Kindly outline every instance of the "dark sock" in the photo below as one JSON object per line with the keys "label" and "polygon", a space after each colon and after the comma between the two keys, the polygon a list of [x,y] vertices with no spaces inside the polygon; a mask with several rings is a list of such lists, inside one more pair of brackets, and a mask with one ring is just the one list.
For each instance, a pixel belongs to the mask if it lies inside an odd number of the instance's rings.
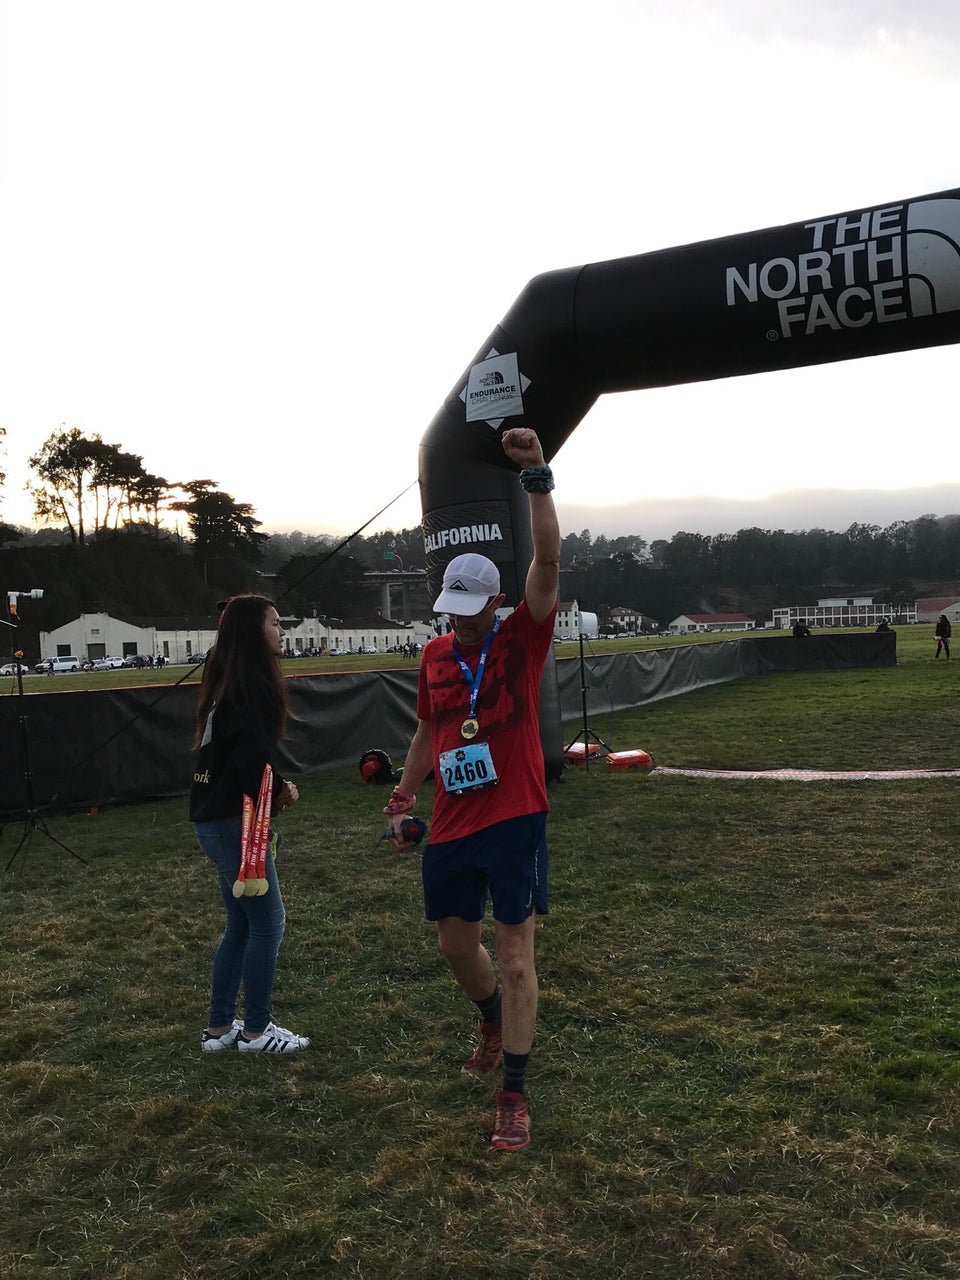
{"label": "dark sock", "polygon": [[501,994],[499,988],[495,988],[491,996],[474,1002],[480,1013],[481,1019],[484,1023],[499,1024],[502,1020],[502,1010]]}
{"label": "dark sock", "polygon": [[503,1075],[502,1090],[524,1094],[525,1076],[530,1054],[515,1054],[504,1051],[503,1056]]}

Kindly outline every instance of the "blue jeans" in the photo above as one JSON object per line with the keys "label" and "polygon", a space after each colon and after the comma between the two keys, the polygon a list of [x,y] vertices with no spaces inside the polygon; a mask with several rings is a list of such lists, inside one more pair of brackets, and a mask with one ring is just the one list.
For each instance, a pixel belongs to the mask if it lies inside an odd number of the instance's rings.
{"label": "blue jeans", "polygon": [[272,1020],[271,1003],[277,957],[285,925],[285,913],[272,851],[267,854],[266,873],[269,889],[264,896],[235,898],[232,891],[239,872],[241,852],[241,817],[195,824],[196,835],[203,852],[216,868],[226,913],[226,927],[214,957],[208,1026],[214,1028],[231,1025],[235,1017],[238,995],[241,985],[244,992],[245,1029],[261,1033]]}

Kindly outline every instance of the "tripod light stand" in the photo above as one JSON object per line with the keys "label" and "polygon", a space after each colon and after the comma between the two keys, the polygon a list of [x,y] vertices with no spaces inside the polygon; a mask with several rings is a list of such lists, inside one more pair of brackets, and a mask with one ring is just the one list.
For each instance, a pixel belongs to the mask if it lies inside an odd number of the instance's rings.
{"label": "tripod light stand", "polygon": [[588,727],[587,706],[587,692],[584,655],[584,637],[586,628],[589,624],[587,620],[591,619],[595,631],[597,619],[595,614],[586,614],[578,610],[579,667],[582,714],[582,728],[576,736],[564,749],[564,754],[568,753],[575,743],[582,740],[584,749],[584,766],[587,770],[589,766],[591,738],[609,754],[610,748],[601,738]]}
{"label": "tripod light stand", "polygon": [[8,871],[22,850],[25,857],[32,841],[34,832],[38,830],[52,842],[81,862],[87,864],[85,859],[51,833],[37,808],[33,783],[22,674],[22,651],[16,641],[16,631],[19,624],[17,602],[19,598],[42,599],[43,593],[42,588],[21,592],[11,591],[7,593],[9,614],[13,621],[2,620],[6,626],[12,628],[12,649],[16,673],[18,700],[18,719],[26,808],[22,835],[6,866]]}

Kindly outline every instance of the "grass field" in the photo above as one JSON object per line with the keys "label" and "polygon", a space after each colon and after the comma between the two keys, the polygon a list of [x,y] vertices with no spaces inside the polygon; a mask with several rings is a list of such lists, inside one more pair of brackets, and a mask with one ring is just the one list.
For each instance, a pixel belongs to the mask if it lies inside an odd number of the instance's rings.
{"label": "grass field", "polygon": [[[364,787],[355,771],[303,779],[301,804],[284,816],[280,871],[289,918],[274,1003],[279,1021],[314,1037],[310,1051],[282,1062],[198,1053],[211,955],[221,927],[215,889],[179,801],[48,818],[54,834],[89,860],[85,867],[36,832],[26,858],[6,873],[2,960],[0,1273],[16,1280],[324,1276],[395,1280],[403,1277],[752,1280],[955,1277],[960,1269],[960,1047],[956,853],[960,835],[956,780],[812,783],[676,778],[598,767],[571,769],[551,788],[552,912],[539,928],[541,1024],[529,1081],[535,1145],[520,1156],[488,1152],[494,1086],[459,1076],[473,1034],[472,1008],[456,993],[421,915],[417,861],[376,848],[384,792]],[[662,764],[721,767],[958,768],[958,660],[934,662],[926,628],[903,631],[897,669],[754,678],[598,720],[593,726],[615,750],[643,746]],[[21,832],[9,826],[0,841],[4,863]]]}

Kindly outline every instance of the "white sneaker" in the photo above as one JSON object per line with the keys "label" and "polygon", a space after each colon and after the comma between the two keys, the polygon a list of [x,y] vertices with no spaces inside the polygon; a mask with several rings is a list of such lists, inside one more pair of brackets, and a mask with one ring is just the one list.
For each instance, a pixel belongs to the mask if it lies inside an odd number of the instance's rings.
{"label": "white sneaker", "polygon": [[309,1038],[298,1035],[271,1022],[257,1039],[249,1040],[240,1035],[237,1042],[240,1052],[270,1053],[290,1053],[309,1046]]}
{"label": "white sneaker", "polygon": [[237,1040],[242,1029],[242,1023],[235,1019],[230,1030],[219,1036],[212,1035],[209,1031],[204,1030],[201,1041],[201,1048],[203,1052],[218,1052],[233,1047]]}

